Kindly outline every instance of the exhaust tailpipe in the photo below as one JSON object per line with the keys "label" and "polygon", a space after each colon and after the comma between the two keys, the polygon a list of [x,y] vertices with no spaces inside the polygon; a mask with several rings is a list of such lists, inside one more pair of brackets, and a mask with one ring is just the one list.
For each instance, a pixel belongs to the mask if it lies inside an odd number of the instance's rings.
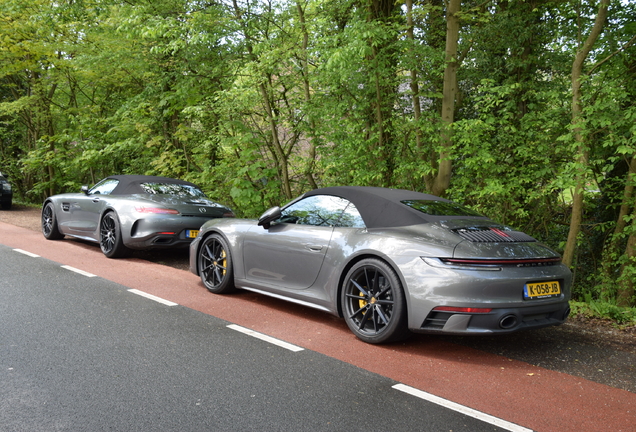
{"label": "exhaust tailpipe", "polygon": [[518,324],[518,319],[515,315],[511,314],[505,316],[500,320],[499,325],[502,329],[510,329],[514,327]]}

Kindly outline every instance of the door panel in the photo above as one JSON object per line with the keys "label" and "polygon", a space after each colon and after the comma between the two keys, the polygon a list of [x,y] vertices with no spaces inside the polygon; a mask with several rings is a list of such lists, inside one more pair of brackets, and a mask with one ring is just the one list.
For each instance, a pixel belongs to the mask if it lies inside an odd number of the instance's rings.
{"label": "door panel", "polygon": [[67,200],[62,201],[62,217],[57,218],[62,231],[72,235],[74,234],[88,236],[96,238],[99,227],[99,218],[101,210],[104,205],[103,199],[98,196],[87,196],[78,194],[78,196]]}
{"label": "door panel", "polygon": [[316,279],[321,268],[334,228],[329,227],[281,223],[272,226],[268,229],[256,226],[251,229],[246,235],[243,246],[244,262],[247,280],[268,285],[276,285],[284,288],[300,290],[310,287]]}

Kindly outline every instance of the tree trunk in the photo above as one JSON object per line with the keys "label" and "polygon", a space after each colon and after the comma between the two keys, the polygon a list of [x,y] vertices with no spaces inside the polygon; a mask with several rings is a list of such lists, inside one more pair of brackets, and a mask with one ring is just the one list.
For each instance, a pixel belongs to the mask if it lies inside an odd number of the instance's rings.
{"label": "tree trunk", "polygon": [[577,53],[573,62],[571,78],[572,86],[572,120],[574,137],[578,147],[577,163],[579,167],[573,198],[572,213],[567,241],[563,256],[563,263],[571,268],[574,258],[577,240],[583,217],[583,209],[584,191],[587,178],[586,173],[588,165],[589,152],[585,142],[580,124],[582,112],[582,101],[581,80],[585,60],[602,31],[607,15],[607,10],[611,0],[601,0],[594,25],[584,44]]}
{"label": "tree trunk", "polygon": [[[615,271],[617,266],[616,261],[620,253],[619,246],[621,236],[627,224],[626,217],[630,212],[633,207],[631,203],[634,191],[634,184],[636,181],[636,157],[632,157],[626,179],[621,205],[613,234],[610,238],[603,252],[603,279],[606,281],[604,285],[611,283],[615,278]],[[603,296],[608,299],[612,294],[613,289],[607,286],[601,287]]]}
{"label": "tree trunk", "polygon": [[[372,48],[372,53],[368,59],[371,70],[369,80],[373,82],[375,94],[371,102],[372,115],[375,123],[373,125],[370,118],[368,134],[377,133],[376,145],[378,157],[378,168],[382,173],[382,181],[377,185],[387,187],[391,185],[395,166],[395,145],[394,130],[392,124],[392,114],[394,109],[396,95],[394,85],[390,78],[397,74],[397,52],[392,40],[388,37],[385,41],[369,40],[369,44]],[[367,0],[368,21],[389,24],[391,19],[398,11],[398,4],[393,0]]]}
{"label": "tree trunk", "polygon": [[[410,87],[412,94],[415,130],[416,150],[418,157],[422,157],[424,152],[422,140],[422,133],[420,128],[421,110],[421,106],[419,92],[418,74],[416,69],[412,69],[410,72],[411,79],[410,83]],[[411,46],[415,46],[414,27],[412,14],[413,4],[413,0],[406,0],[407,32],[407,37],[411,44]],[[423,177],[426,185],[426,190],[430,190],[432,187],[432,183],[427,175]],[[412,58],[415,55],[412,48],[410,50]]]}
{"label": "tree trunk", "polygon": [[447,26],[445,56],[446,65],[444,73],[444,78],[441,119],[442,123],[441,138],[442,150],[439,156],[439,165],[438,172],[433,184],[432,194],[440,196],[443,196],[450,185],[450,180],[452,168],[451,149],[453,143],[452,136],[451,127],[454,121],[455,100],[457,91],[457,80],[456,76],[458,67],[457,56],[458,39],[460,26],[458,13],[461,6],[461,0],[449,0],[446,18]]}
{"label": "tree trunk", "polygon": [[[305,102],[308,104],[311,102],[311,90],[309,80],[309,71],[307,57],[307,50],[309,34],[306,27],[305,14],[300,2],[296,3],[303,37],[301,49],[301,63]],[[316,154],[315,135],[316,127],[314,119],[310,117],[309,121],[311,130],[309,134],[310,136],[308,153],[309,151],[309,159],[305,171],[305,176],[309,183],[312,189],[316,189],[317,185],[313,175],[316,159]]]}
{"label": "tree trunk", "polygon": [[[623,265],[621,271],[621,276],[619,280],[617,296],[617,305],[623,307],[631,307],[633,303],[635,291],[634,290],[634,280],[636,277],[636,232],[632,231],[632,234],[629,236],[625,252],[627,260]],[[636,218],[636,212],[632,215]],[[636,222],[632,222],[632,224],[636,224]]]}
{"label": "tree trunk", "polygon": [[[260,91],[265,109],[272,139],[273,148],[272,153],[277,166],[276,167],[281,177],[282,190],[285,198],[289,199],[293,198],[289,176],[288,158],[281,144],[279,134],[278,125],[269,96],[268,87],[271,88],[271,77],[265,74],[262,78],[266,79],[259,86]],[[235,18],[241,23],[246,41],[246,47],[251,61],[256,61],[256,57],[252,45],[252,41],[248,31],[248,27],[244,21],[242,13],[236,0],[232,0],[235,12]]]}

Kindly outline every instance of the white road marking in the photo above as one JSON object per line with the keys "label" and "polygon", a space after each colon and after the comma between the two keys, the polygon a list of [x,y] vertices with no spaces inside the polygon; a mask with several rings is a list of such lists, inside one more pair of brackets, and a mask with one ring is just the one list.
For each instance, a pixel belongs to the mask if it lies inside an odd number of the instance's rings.
{"label": "white road marking", "polygon": [[60,266],[63,268],[88,277],[96,277],[96,275],[90,273],[73,267],[66,265],[64,265]]}
{"label": "white road marking", "polygon": [[16,252],[32,257],[36,258],[40,256],[30,252],[20,249],[12,249]]}
{"label": "white road marking", "polygon": [[395,389],[428,401],[445,407],[482,421],[513,432],[532,432],[532,430],[484,413],[431,394],[403,384],[397,384],[392,387]]}
{"label": "white road marking", "polygon": [[233,324],[226,326],[229,328],[259,339],[289,350],[295,352],[303,351],[305,349],[294,345],[261,333],[259,333],[250,329],[246,328]]}
{"label": "white road marking", "polygon": [[168,306],[177,306],[178,304],[150,294],[140,291],[136,289],[129,289],[128,291],[146,298],[150,299]]}

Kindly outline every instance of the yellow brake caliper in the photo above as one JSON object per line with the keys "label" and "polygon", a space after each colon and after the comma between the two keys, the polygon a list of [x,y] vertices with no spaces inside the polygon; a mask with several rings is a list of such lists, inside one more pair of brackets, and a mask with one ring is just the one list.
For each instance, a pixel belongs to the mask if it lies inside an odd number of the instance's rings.
{"label": "yellow brake caliper", "polygon": [[[361,309],[365,308],[368,304],[369,303],[365,300],[364,299],[364,295],[361,291],[359,294],[359,296],[363,298],[359,300],[359,306]],[[363,312],[363,316],[364,314],[366,312]]]}

